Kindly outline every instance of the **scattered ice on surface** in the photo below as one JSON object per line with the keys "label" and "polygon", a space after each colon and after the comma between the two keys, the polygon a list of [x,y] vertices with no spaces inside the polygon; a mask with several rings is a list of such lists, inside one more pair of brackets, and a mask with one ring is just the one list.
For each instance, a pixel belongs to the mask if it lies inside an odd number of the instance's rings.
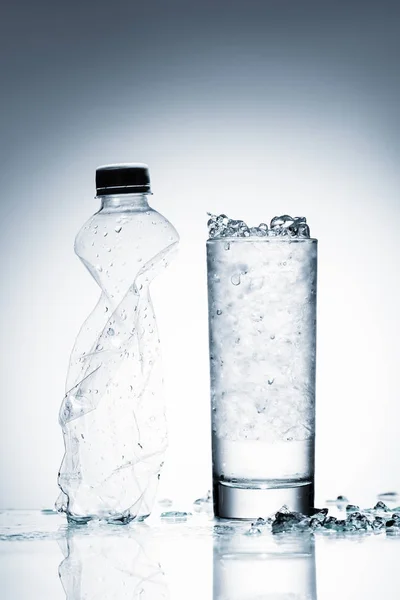
{"label": "scattered ice on surface", "polygon": [[252,523],[252,526],[257,527],[264,526],[272,523],[272,519],[265,519],[261,517],[258,517],[256,521]]}
{"label": "scattered ice on surface", "polygon": [[338,506],[342,506],[344,504],[349,504],[349,501],[347,497],[343,495],[339,495],[335,500],[326,500],[327,504],[334,504]]}
{"label": "scattered ice on surface", "polygon": [[210,512],[212,509],[212,495],[211,490],[208,490],[206,495],[203,497],[197,499],[193,502],[194,508],[197,512]]}
{"label": "scattered ice on surface", "polygon": [[399,494],[396,492],[392,492],[387,492],[379,494],[378,494],[377,498],[382,501],[387,502],[396,502],[399,498]]}
{"label": "scattered ice on surface", "polygon": [[348,515],[346,521],[346,531],[366,530],[370,529],[371,525],[367,517],[356,511]]}
{"label": "scattered ice on surface", "polygon": [[253,526],[249,527],[251,528],[244,534],[250,536],[259,535],[262,533],[260,528]]}
{"label": "scattered ice on surface", "polygon": [[[285,505],[275,514],[275,518],[272,522],[272,533],[313,532],[317,530],[323,532],[334,531],[349,534],[360,532],[381,532],[385,531],[391,535],[400,535],[400,514],[386,507],[387,511],[383,510],[381,506],[359,510],[355,510],[357,507],[350,505],[354,510],[347,511],[346,519],[339,519],[333,516],[328,516],[328,509],[313,509],[311,516],[307,516],[297,512],[291,512]],[[257,528],[259,522],[254,522],[251,527],[252,529]],[[382,512],[387,512],[387,516],[382,516]]]}
{"label": "scattered ice on surface", "polygon": [[275,518],[272,524],[272,533],[278,533],[296,530],[307,529],[310,525],[310,520],[304,515],[300,513],[296,512],[290,512],[286,506],[284,506],[275,514]]}
{"label": "scattered ice on surface", "polygon": [[385,527],[386,523],[384,519],[381,517],[376,517],[372,522],[372,528],[375,530],[379,530]]}
{"label": "scattered ice on surface", "polygon": [[248,227],[244,221],[229,219],[225,214],[215,215],[208,213],[210,217],[207,224],[210,238],[237,237],[264,237],[303,238],[310,238],[310,231],[305,217],[291,217],[288,215],[277,216],[272,219],[269,228],[267,224],[263,223],[256,227]]}
{"label": "scattered ice on surface", "polygon": [[391,535],[395,534],[396,535],[400,535],[400,518],[398,519],[392,518],[386,522],[386,532]]}
{"label": "scattered ice on surface", "polygon": [[191,516],[191,513],[187,512],[174,511],[170,511],[168,512],[163,512],[161,515],[161,519],[168,521],[178,522],[182,522],[187,521],[187,518]]}
{"label": "scattered ice on surface", "polygon": [[222,535],[231,535],[236,532],[235,527],[226,525],[215,525],[213,530],[215,534]]}
{"label": "scattered ice on surface", "polygon": [[173,503],[171,499],[167,498],[162,498],[164,499],[160,499],[158,502],[159,505],[167,508],[172,506]]}
{"label": "scattered ice on surface", "polygon": [[326,529],[330,529],[334,530],[338,527],[337,526],[338,519],[332,516],[328,517],[327,517],[324,523],[324,526]]}
{"label": "scattered ice on surface", "polygon": [[382,501],[378,501],[376,505],[375,505],[373,510],[377,511],[381,511],[388,512],[389,510],[388,506],[383,502]]}
{"label": "scattered ice on surface", "polygon": [[356,505],[348,504],[346,507],[346,512],[355,512],[360,510],[360,507]]}

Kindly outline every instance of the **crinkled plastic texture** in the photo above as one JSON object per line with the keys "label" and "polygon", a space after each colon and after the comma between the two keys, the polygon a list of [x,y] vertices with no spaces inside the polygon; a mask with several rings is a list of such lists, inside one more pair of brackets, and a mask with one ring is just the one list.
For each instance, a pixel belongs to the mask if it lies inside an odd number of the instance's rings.
{"label": "crinkled plastic texture", "polygon": [[160,343],[148,286],[156,274],[167,266],[180,238],[168,220],[145,204],[144,208],[104,208],[89,219],[76,238],[75,251],[101,289],[101,296],[94,310],[82,326],[71,355],[65,395],[58,418],[64,434],[65,452],[57,482],[62,490],[56,505],[57,509],[67,513],[69,519],[80,522],[95,518],[123,522],[148,516],[153,504],[167,439],[160,366]]}

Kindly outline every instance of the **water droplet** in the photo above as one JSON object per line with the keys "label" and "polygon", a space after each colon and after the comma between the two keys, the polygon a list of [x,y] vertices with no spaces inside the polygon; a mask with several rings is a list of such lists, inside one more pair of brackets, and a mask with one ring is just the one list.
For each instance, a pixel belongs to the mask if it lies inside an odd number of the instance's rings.
{"label": "water droplet", "polygon": [[287,262],[285,261],[281,264],[284,266],[288,265],[287,264]]}
{"label": "water droplet", "polygon": [[217,315],[221,315],[222,314],[222,310],[219,309],[216,311]]}
{"label": "water droplet", "polygon": [[103,346],[100,344],[99,344],[96,346],[96,350],[99,351],[103,350]]}
{"label": "water droplet", "polygon": [[120,233],[122,229],[122,226],[117,226],[115,229],[115,231],[116,233]]}
{"label": "water droplet", "polygon": [[230,242],[225,242],[224,247],[225,250],[229,250],[230,248]]}
{"label": "water droplet", "polygon": [[98,389],[94,389],[93,392],[94,394],[98,394]]}
{"label": "water droplet", "polygon": [[240,285],[241,281],[241,277],[240,274],[236,274],[231,277],[231,283],[236,286]]}
{"label": "water droplet", "polygon": [[109,309],[106,305],[105,310],[105,312],[108,312]]}
{"label": "water droplet", "polygon": [[102,272],[103,270],[103,269],[101,265],[96,265],[96,269],[98,272]]}
{"label": "water droplet", "polygon": [[143,259],[140,257],[138,258],[138,262],[142,262]]}
{"label": "water droplet", "polygon": [[113,328],[109,328],[107,332],[109,336],[114,336],[115,332]]}
{"label": "water droplet", "polygon": [[106,237],[107,237],[108,233],[109,232],[104,232],[103,236]]}
{"label": "water droplet", "polygon": [[268,384],[271,385],[274,383],[274,378],[270,378],[272,379],[268,379]]}
{"label": "water droplet", "polygon": [[107,247],[109,248],[106,248],[107,253],[108,252],[111,252],[111,248]]}
{"label": "water droplet", "polygon": [[275,335],[273,334],[271,334],[270,337],[271,340],[274,340],[275,339]]}

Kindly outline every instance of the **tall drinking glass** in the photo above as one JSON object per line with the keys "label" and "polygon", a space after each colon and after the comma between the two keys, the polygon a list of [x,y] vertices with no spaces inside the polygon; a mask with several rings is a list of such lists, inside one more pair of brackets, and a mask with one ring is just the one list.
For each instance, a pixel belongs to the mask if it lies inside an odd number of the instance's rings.
{"label": "tall drinking glass", "polygon": [[253,237],[208,239],[207,246],[213,461],[214,507],[216,516],[224,518],[254,518],[271,514],[285,504],[291,509],[305,513],[313,506],[314,482],[316,314],[317,240],[308,238],[272,237]]}

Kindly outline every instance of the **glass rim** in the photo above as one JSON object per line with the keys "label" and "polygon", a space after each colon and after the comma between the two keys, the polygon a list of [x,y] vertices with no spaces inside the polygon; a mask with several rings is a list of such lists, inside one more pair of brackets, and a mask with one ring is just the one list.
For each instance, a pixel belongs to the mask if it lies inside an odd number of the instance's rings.
{"label": "glass rim", "polygon": [[222,242],[260,242],[264,243],[266,242],[281,243],[279,242],[287,243],[291,243],[318,242],[318,238],[301,238],[281,236],[272,237],[266,236],[249,236],[247,237],[226,236],[222,237],[207,238],[207,243]]}

